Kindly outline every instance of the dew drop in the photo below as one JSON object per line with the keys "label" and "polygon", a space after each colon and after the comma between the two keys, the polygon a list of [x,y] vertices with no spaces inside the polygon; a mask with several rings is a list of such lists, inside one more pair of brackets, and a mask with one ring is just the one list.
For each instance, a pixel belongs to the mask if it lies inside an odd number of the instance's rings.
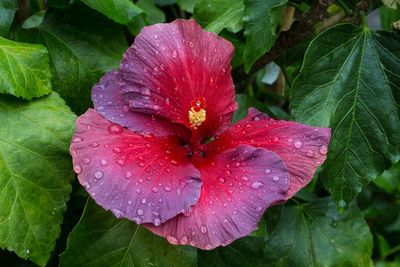
{"label": "dew drop", "polygon": [[122,127],[116,124],[111,124],[108,128],[109,133],[112,134],[119,134],[123,131]]}
{"label": "dew drop", "polygon": [[325,155],[327,154],[328,150],[327,146],[326,145],[322,145],[319,150],[320,154]]}
{"label": "dew drop", "polygon": [[79,174],[82,172],[82,169],[80,165],[74,165],[74,167],[73,168],[76,173]]}
{"label": "dew drop", "polygon": [[167,192],[170,192],[171,191],[171,187],[167,186],[163,189]]}
{"label": "dew drop", "polygon": [[103,158],[100,162],[101,166],[103,166],[103,167],[107,165],[109,163],[105,160]]}
{"label": "dew drop", "polygon": [[342,199],[338,202],[338,206],[341,208],[345,208],[347,206],[346,202]]}
{"label": "dew drop", "polygon": [[141,194],[142,193],[141,189],[137,188],[136,191],[137,194]]}
{"label": "dew drop", "polygon": [[102,171],[98,170],[94,173],[94,177],[97,179],[98,179],[102,178],[104,174],[103,173]]}
{"label": "dew drop", "polygon": [[248,177],[244,176],[242,178],[243,181],[248,181],[249,180]]}
{"label": "dew drop", "polygon": [[267,168],[267,170],[266,168],[264,172],[267,174],[270,174],[271,172],[271,170]]}
{"label": "dew drop", "polygon": [[130,199],[128,202],[129,207],[132,203],[132,201]]}
{"label": "dew drop", "polygon": [[221,178],[218,179],[219,182],[224,183],[225,181],[225,179],[221,177]]}
{"label": "dew drop", "polygon": [[257,189],[261,188],[264,184],[258,181],[256,181],[252,183],[251,186],[252,189]]}
{"label": "dew drop", "polygon": [[278,137],[274,137],[273,140],[273,142],[277,143],[278,141],[279,143],[279,138]]}
{"label": "dew drop", "polygon": [[200,227],[201,234],[202,232],[203,234],[207,233],[207,227],[203,225]]}
{"label": "dew drop", "polygon": [[158,188],[156,187],[154,187],[150,190],[154,193],[157,193],[158,192]]}
{"label": "dew drop", "polygon": [[27,248],[26,253],[29,254],[30,252],[29,248],[28,250]]}
{"label": "dew drop", "polygon": [[172,52],[172,57],[175,58],[177,57],[177,52],[178,51],[174,50]]}
{"label": "dew drop", "polygon": [[153,222],[155,226],[159,226],[161,224],[161,220],[159,218],[155,218],[153,221]]}
{"label": "dew drop", "polygon": [[171,244],[177,245],[178,243],[178,242],[177,238],[171,235],[167,235],[166,238]]}
{"label": "dew drop", "polygon": [[188,244],[188,240],[189,241],[187,236],[185,235],[181,237],[180,242],[183,246],[184,245]]}
{"label": "dew drop", "polygon": [[314,152],[310,150],[306,152],[306,155],[309,157],[313,157],[314,156]]}
{"label": "dew drop", "polygon": [[145,213],[144,212],[142,209],[138,209],[137,212],[138,215],[141,216]]}
{"label": "dew drop", "polygon": [[79,137],[74,137],[76,138],[73,138],[72,142],[74,143],[78,143],[83,141],[83,139]]}
{"label": "dew drop", "polygon": [[273,181],[277,182],[281,179],[277,176],[273,176],[272,180],[273,178]]}
{"label": "dew drop", "polygon": [[118,218],[122,218],[124,216],[124,212],[118,209],[111,209],[111,212]]}
{"label": "dew drop", "polygon": [[144,163],[142,162],[140,162],[139,165],[140,167],[144,167]]}
{"label": "dew drop", "polygon": [[206,244],[205,247],[206,250],[211,250],[212,248],[213,247],[209,244]]}
{"label": "dew drop", "polygon": [[261,210],[262,212],[262,207],[258,206],[257,208],[256,206],[256,211],[260,212]]}
{"label": "dew drop", "polygon": [[126,179],[130,179],[133,175],[133,173],[129,171],[125,173],[125,177]]}
{"label": "dew drop", "polygon": [[116,162],[118,165],[123,166],[124,165],[124,161],[122,160],[117,160],[117,162]]}
{"label": "dew drop", "polygon": [[84,158],[83,162],[86,164],[89,164],[91,161],[91,159],[89,158]]}
{"label": "dew drop", "polygon": [[299,149],[300,148],[304,145],[303,144],[301,141],[297,140],[294,142],[294,147]]}

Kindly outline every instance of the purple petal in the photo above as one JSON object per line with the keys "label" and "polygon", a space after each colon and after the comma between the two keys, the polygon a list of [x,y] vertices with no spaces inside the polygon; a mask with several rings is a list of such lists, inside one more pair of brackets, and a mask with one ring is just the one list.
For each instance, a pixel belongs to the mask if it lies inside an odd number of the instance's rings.
{"label": "purple petal", "polygon": [[275,153],[263,149],[259,149],[249,146],[242,145],[234,149],[229,150],[215,157],[213,161],[200,167],[201,174],[203,182],[203,186],[199,202],[185,213],[177,216],[157,227],[153,225],[144,225],[155,233],[165,237],[171,244],[189,244],[204,249],[212,249],[221,245],[227,245],[236,239],[249,234],[255,229],[266,208],[284,200],[289,186],[289,175],[285,165]]}
{"label": "purple petal", "polygon": [[74,169],[78,176],[79,181],[86,189],[95,201],[104,208],[110,210],[118,217],[124,217],[139,223],[152,223],[158,225],[184,211],[197,202],[200,194],[201,184],[199,171],[191,164],[186,161],[186,154],[179,144],[179,140],[172,137],[155,137],[154,135],[142,136],[106,120],[95,111],[91,109],[77,119],[77,129],[72,141],[70,149],[73,159]]}

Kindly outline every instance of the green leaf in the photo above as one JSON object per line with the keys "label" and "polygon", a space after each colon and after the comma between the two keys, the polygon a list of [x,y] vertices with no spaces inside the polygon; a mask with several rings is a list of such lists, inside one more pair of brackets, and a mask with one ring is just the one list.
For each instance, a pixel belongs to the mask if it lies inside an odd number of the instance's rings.
{"label": "green leaf", "polygon": [[263,247],[265,244],[264,238],[250,237],[245,237],[236,241],[232,244],[226,247],[220,247],[215,249],[211,251],[206,251],[198,250],[198,267],[248,267],[246,266],[256,267],[267,266],[263,257]]}
{"label": "green leaf", "polygon": [[246,72],[249,72],[255,61],[270,49],[274,44],[276,36],[276,31],[282,17],[282,12],[288,0],[273,0],[269,1],[261,0],[244,0],[244,16],[245,25],[244,23],[246,42],[244,52],[244,68]]}
{"label": "green leaf", "polygon": [[130,0],[104,0],[100,1],[96,0],[80,0],[84,3],[90,7],[105,15],[109,18],[120,24],[126,25],[130,22],[134,20],[144,12]]}
{"label": "green leaf", "polygon": [[137,6],[146,12],[146,21],[151,25],[157,23],[165,22],[165,16],[164,12],[157,7],[154,3],[154,0],[139,0],[136,4]]}
{"label": "green leaf", "polygon": [[75,2],[79,0],[47,0],[46,3],[50,6],[55,8],[59,8],[64,9],[69,7]]}
{"label": "green leaf", "polygon": [[56,93],[30,102],[22,101],[10,96],[0,96],[0,119],[1,123],[0,140],[0,247],[13,251],[22,258],[31,260],[42,267],[46,264],[55,245],[56,240],[60,233],[60,225],[63,219],[62,215],[65,210],[71,189],[70,183],[74,176],[70,162],[68,148],[74,128],[75,116]]}
{"label": "green leaf", "polygon": [[187,267],[196,266],[196,249],[191,247],[177,246],[170,245],[166,240],[153,234],[142,226],[125,219],[118,219],[111,213],[96,205],[93,200],[89,199],[87,203],[83,214],[79,222],[69,236],[66,250],[61,256],[60,267],[77,267],[94,266],[98,267],[123,266],[131,266],[142,267],[153,266],[158,267],[165,266],[167,267],[172,266]]}
{"label": "green leaf", "polygon": [[348,210],[343,213],[338,212],[331,198],[324,198],[310,203],[292,206],[286,205],[282,207],[281,216],[270,238],[267,242],[264,253],[268,266],[294,266],[298,267],[319,266],[369,266],[372,250],[372,236],[361,212],[355,204],[351,204]]}
{"label": "green leaf", "polygon": [[46,14],[46,10],[43,10],[39,11],[28,18],[23,22],[22,27],[24,29],[29,29],[39,27],[42,23],[44,19]]}
{"label": "green leaf", "polygon": [[0,1],[0,36],[8,36],[10,28],[14,19],[15,13],[18,7],[18,1],[16,0],[4,0]]}
{"label": "green leaf", "polygon": [[366,184],[394,162],[398,161],[400,157],[400,90],[400,75],[395,71],[400,69],[400,36],[391,33],[366,31],[348,24],[343,24],[327,30],[313,40],[307,50],[300,75],[294,80],[291,96],[291,106],[294,117],[299,121],[306,124],[332,127],[332,134],[328,157],[323,169],[322,178],[325,186],[332,194],[342,208],[362,190],[362,186]]}
{"label": "green leaf", "polygon": [[88,107],[92,106],[90,94],[91,88],[104,73],[112,69],[118,68],[123,53],[127,47],[127,43],[120,26],[113,23],[100,14],[82,6],[78,6],[74,9],[66,11],[49,11],[42,24],[36,28],[28,30],[20,30],[16,39],[28,42],[42,43],[47,46],[50,55],[53,79],[52,81],[53,87],[66,101],[73,111],[80,113],[84,112]]}
{"label": "green leaf", "polygon": [[176,1],[180,8],[190,13],[193,13],[195,4],[196,4],[196,0],[178,0]]}
{"label": "green leaf", "polygon": [[243,0],[198,0],[195,5],[194,10],[194,14],[193,16],[199,24],[203,26],[207,31],[218,33],[225,28],[233,32],[239,32],[242,28],[242,20],[244,7],[243,4]]}
{"label": "green leaf", "polygon": [[39,97],[50,93],[52,89],[51,84],[51,76],[47,49],[41,45],[20,43],[8,40],[4,38],[0,37],[0,93],[5,93],[24,98],[30,100],[35,97]]}

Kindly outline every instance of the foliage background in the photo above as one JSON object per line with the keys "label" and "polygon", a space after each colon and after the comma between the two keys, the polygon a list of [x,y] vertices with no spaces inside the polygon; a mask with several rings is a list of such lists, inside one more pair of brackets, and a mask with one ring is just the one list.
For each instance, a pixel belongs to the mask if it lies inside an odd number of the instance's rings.
{"label": "foliage background", "polygon": [[[222,0],[46,0],[0,0],[0,248],[0,266],[299,266],[400,266],[400,61],[400,2],[395,0],[378,1]],[[91,107],[90,92],[92,86],[106,72],[118,67],[122,54],[145,25],[172,21],[177,18],[195,18],[206,30],[214,32],[231,41],[236,48],[232,63],[239,107],[234,120],[245,117],[248,107],[254,106],[274,117],[302,122],[310,125],[332,127],[333,133],[327,161],[316,174],[312,182],[284,205],[273,207],[267,211],[257,231],[227,247],[221,247],[212,251],[201,251],[191,247],[173,246],[132,222],[117,219],[94,203],[75,179],[68,150],[76,117]]]}

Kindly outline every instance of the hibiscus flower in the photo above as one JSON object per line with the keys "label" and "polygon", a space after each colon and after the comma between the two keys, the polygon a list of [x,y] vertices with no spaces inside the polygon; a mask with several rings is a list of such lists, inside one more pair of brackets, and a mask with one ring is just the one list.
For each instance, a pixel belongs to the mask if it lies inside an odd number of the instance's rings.
{"label": "hibiscus flower", "polygon": [[93,87],[92,96],[94,107],[78,118],[76,132],[70,145],[74,168],[80,182],[100,206],[113,212],[116,217],[129,219],[138,224],[142,224],[156,234],[164,237],[172,244],[192,245],[204,249],[212,249],[221,245],[226,245],[254,230],[267,207],[286,201],[311,180],[316,169],[326,158],[330,132],[328,128],[311,127],[292,122],[273,119],[254,109],[250,109],[246,118],[231,126],[231,119],[236,108],[230,63],[233,52],[233,44],[216,35],[205,31],[193,20],[177,20],[171,23],[149,26],[144,28],[124,55],[119,70],[109,72]]}

